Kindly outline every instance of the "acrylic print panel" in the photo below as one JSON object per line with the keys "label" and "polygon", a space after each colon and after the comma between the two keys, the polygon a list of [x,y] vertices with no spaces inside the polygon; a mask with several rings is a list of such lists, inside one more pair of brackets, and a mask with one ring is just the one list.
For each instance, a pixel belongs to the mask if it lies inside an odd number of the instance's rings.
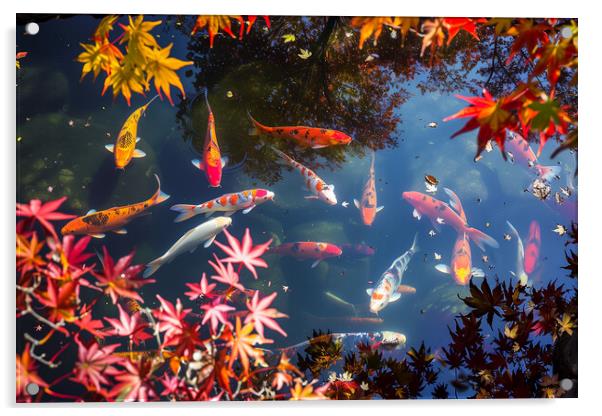
{"label": "acrylic print panel", "polygon": [[378,17],[23,15],[17,15],[17,187],[16,304],[17,308],[16,393],[17,402],[504,398],[576,397],[577,393],[577,21],[573,19]]}

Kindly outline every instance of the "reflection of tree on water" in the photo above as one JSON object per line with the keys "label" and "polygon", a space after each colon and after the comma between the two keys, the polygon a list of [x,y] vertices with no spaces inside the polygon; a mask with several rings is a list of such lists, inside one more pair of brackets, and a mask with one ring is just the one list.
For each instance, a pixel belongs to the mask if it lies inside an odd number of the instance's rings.
{"label": "reflection of tree on water", "polygon": [[[426,67],[430,60],[419,58],[421,38],[417,36],[406,37],[402,46],[399,39],[383,36],[378,45],[358,50],[357,32],[352,29],[347,18],[335,17],[278,17],[272,19],[273,26],[268,32],[256,25],[242,41],[217,38],[214,49],[209,49],[207,40],[201,36],[192,37],[188,45],[188,59],[195,61],[194,85],[196,92],[188,96],[201,95],[205,85],[209,87],[211,103],[215,113],[222,152],[236,162],[248,156],[245,167],[246,173],[267,182],[275,182],[280,176],[275,154],[258,144],[268,142],[269,138],[246,137],[249,124],[246,114],[247,108],[259,122],[268,125],[305,125],[339,129],[355,138],[351,145],[318,150],[298,149],[291,153],[297,160],[313,168],[340,166],[346,159],[346,154],[363,156],[368,147],[378,149],[397,146],[396,132],[401,120],[398,109],[409,97],[406,86],[409,81],[428,82],[429,86],[419,85],[421,89],[457,90],[468,86],[466,74],[474,67],[476,60],[471,58],[477,46],[461,37],[430,67]],[[191,140],[195,149],[201,151],[206,126],[207,112],[203,100],[193,100],[180,103],[179,119],[186,140]],[[295,34],[296,42],[284,43],[281,37],[286,34]],[[312,52],[306,61],[298,56],[301,48]],[[188,31],[188,22],[184,22],[181,30]]]}

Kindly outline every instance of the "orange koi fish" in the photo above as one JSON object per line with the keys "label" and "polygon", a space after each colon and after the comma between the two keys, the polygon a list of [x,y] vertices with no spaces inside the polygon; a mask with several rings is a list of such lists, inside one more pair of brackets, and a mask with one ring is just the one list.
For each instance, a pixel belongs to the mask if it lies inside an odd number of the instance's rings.
{"label": "orange koi fish", "polygon": [[471,258],[471,250],[468,236],[467,238],[466,232],[458,235],[457,239],[454,245],[451,260],[451,265],[442,264],[438,264],[434,267],[439,271],[446,274],[450,274],[459,285],[467,285],[469,282],[471,277],[484,277],[485,275],[482,269],[472,267]]}
{"label": "orange koi fish", "polygon": [[61,231],[63,235],[76,234],[80,235],[84,234],[97,238],[103,238],[106,232],[111,231],[118,234],[126,234],[127,232],[124,226],[134,219],[145,213],[150,208],[168,199],[169,195],[161,191],[159,177],[155,175],[158,185],[157,191],[150,198],[145,201],[128,205],[115,207],[100,211],[90,210],[86,215],[74,219],[65,225]]}
{"label": "orange koi fish", "polygon": [[541,148],[541,146],[537,156],[536,156],[528,142],[520,135],[516,133],[511,133],[509,138],[505,141],[504,150],[511,161],[519,165],[528,172],[542,178],[543,179],[549,181],[560,173],[560,166],[544,166],[538,163],[538,158]]}
{"label": "orange koi fish", "polygon": [[217,212],[223,212],[225,216],[230,216],[239,210],[243,210],[243,214],[247,214],[258,205],[274,198],[274,193],[265,189],[251,189],[235,193],[228,193],[209,201],[197,205],[179,204],[172,206],[170,210],[177,211],[179,214],[173,222],[180,222],[191,218],[199,214],[204,214],[208,217]]}
{"label": "orange koi fish", "polygon": [[158,96],[157,94],[146,104],[140,107],[129,116],[123,125],[114,144],[109,144],[105,146],[106,149],[114,154],[115,164],[116,168],[123,170],[130,162],[132,158],[141,158],[146,156],[145,152],[139,149],[136,149],[136,144],[140,139],[137,135],[138,122],[148,107]]}
{"label": "orange koi fish", "polygon": [[291,140],[301,147],[309,147],[313,149],[318,149],[330,146],[339,145],[346,145],[353,141],[351,137],[340,131],[329,129],[301,126],[284,126],[272,127],[266,126],[258,122],[247,112],[249,118],[253,125],[249,130],[249,136],[257,136],[261,134],[280,139]]}
{"label": "orange koi fish", "polygon": [[334,191],[334,184],[327,185],[315,172],[296,161],[289,156],[274,147],[271,148],[289,165],[298,171],[302,176],[305,181],[306,187],[313,194],[311,195],[305,196],[305,199],[318,199],[330,205],[337,205],[337,200]]}
{"label": "orange koi fish", "polygon": [[[499,245],[496,240],[479,230],[468,225],[466,218],[461,216],[446,203],[419,192],[403,192],[402,197],[414,207],[413,216],[420,220],[422,215],[426,215],[430,219],[433,226],[436,230],[440,230],[440,224],[446,224],[451,226],[457,233],[462,234],[466,233],[469,238],[482,250],[484,250],[484,243],[496,249]],[[449,197],[452,207],[456,208],[461,205],[460,201],[454,192],[446,188],[443,188]]]}
{"label": "orange koi fish", "polygon": [[284,255],[293,257],[301,260],[308,259],[315,260],[311,267],[314,268],[323,260],[327,258],[340,256],[342,252],[341,248],[331,243],[305,241],[307,242],[298,242],[284,243],[278,246],[269,249],[269,253]]}
{"label": "orange koi fish", "polygon": [[377,213],[381,211],[384,207],[384,206],[377,207],[377,197],[375,185],[374,165],[375,161],[375,152],[372,150],[372,157],[368,179],[364,186],[362,196],[361,203],[356,199],[353,200],[355,205],[359,210],[364,224],[370,226],[373,222]]}
{"label": "orange koi fish", "polygon": [[529,233],[525,249],[524,269],[526,273],[530,274],[534,272],[537,266],[538,261],[540,253],[541,241],[541,232],[540,227],[537,221],[533,220],[530,224]]}
{"label": "orange koi fish", "polygon": [[197,168],[205,172],[210,187],[219,187],[221,182],[222,174],[222,170],[228,161],[226,157],[222,158],[216,134],[215,119],[208,100],[207,89],[205,89],[205,101],[209,112],[208,117],[207,128],[203,151],[203,160],[196,159],[192,160],[192,164]]}

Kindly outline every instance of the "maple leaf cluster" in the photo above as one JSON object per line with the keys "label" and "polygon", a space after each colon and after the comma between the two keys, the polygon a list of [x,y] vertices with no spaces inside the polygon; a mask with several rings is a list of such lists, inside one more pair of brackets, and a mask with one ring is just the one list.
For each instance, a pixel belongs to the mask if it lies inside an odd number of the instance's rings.
{"label": "maple leaf cluster", "polygon": [[170,56],[173,44],[161,47],[151,31],[161,24],[161,21],[145,21],[142,15],[136,17],[128,16],[127,24],[118,23],[123,32],[116,39],[110,40],[110,36],[120,17],[111,14],[102,19],[92,37],[92,43],[80,43],[84,51],[78,55],[77,61],[83,64],[81,79],[91,72],[95,80],[101,72],[105,74],[102,95],[111,87],[114,97],[122,95],[126,101],[130,105],[132,94],[144,94],[150,90],[151,82],[160,96],[165,95],[172,105],[171,86],[175,86],[185,98],[184,88],[176,71],[193,63],[189,61],[183,61]]}
{"label": "maple leaf cluster", "polygon": [[[241,15],[199,15],[196,19],[190,35],[194,35],[201,30],[206,28],[209,38],[210,48],[213,48],[215,36],[219,34],[222,31],[232,38],[236,38],[231,27],[232,21],[236,21],[239,25],[239,32],[238,37],[240,41],[245,34],[249,33],[257,18],[257,16],[246,16],[246,20]],[[269,16],[262,16],[265,22],[266,27],[269,29],[271,25]]]}
{"label": "maple leaf cluster", "polygon": [[[216,254],[210,264],[214,274],[208,279],[204,272],[199,282],[189,282],[184,285],[190,306],[178,298],[174,302],[157,294],[155,308],[145,301],[141,289],[155,281],[141,276],[144,265],[134,263],[134,252],[115,259],[106,247],[102,247],[102,254],[92,255],[91,237],[57,236],[54,222],[70,219],[71,215],[57,212],[65,198],[50,202],[32,201],[28,204],[17,204],[17,216],[24,217],[17,225],[17,319],[23,335],[17,357],[17,401],[60,400],[77,401],[234,400],[288,399],[297,400],[324,398],[320,388],[307,381],[285,353],[268,350],[270,331],[287,336],[277,320],[288,317],[272,306],[277,294],[262,295],[258,290],[245,289],[241,275],[244,267],[250,275],[243,278],[258,278],[256,267],[269,267],[262,257],[271,242],[254,245],[249,228],[241,240],[227,233],[227,242],[218,245],[228,256],[221,260]],[[29,396],[27,386],[36,383],[41,388],[37,396]]]}

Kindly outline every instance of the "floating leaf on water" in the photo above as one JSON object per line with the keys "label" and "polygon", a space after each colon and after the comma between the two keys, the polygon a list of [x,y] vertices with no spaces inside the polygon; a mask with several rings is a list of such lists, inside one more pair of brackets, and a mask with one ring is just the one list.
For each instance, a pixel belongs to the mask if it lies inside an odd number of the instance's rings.
{"label": "floating leaf on water", "polygon": [[431,229],[428,234],[432,237],[436,235],[436,232],[435,231]]}
{"label": "floating leaf on water", "polygon": [[442,256],[438,253],[434,252],[434,256],[435,260],[441,260]]}
{"label": "floating leaf on water", "polygon": [[233,96],[233,92],[229,90],[228,92],[227,90],[226,97],[228,98],[232,98]]}
{"label": "floating leaf on water", "polygon": [[557,224],[556,228],[552,231],[554,232],[561,236],[565,234],[566,234],[567,230],[563,225],[559,224]]}
{"label": "floating leaf on water", "polygon": [[427,123],[427,127],[432,128],[436,128],[438,127],[438,123],[433,121],[434,122],[431,122]]}
{"label": "floating leaf on water", "polygon": [[425,183],[426,191],[428,193],[430,193],[435,194],[437,191],[437,187],[436,185],[432,185],[428,183]]}
{"label": "floating leaf on water", "polygon": [[491,223],[490,222],[486,222],[485,225],[488,229],[491,225]]}
{"label": "floating leaf on water", "polygon": [[531,191],[534,196],[541,200],[545,200],[550,195],[551,191],[551,186],[544,180],[538,178],[533,181],[531,187]]}
{"label": "floating leaf on water", "polygon": [[436,220],[437,223],[440,224],[445,224],[445,220],[443,218],[439,217],[437,217]]}
{"label": "floating leaf on water", "polygon": [[427,174],[426,176],[425,174],[425,181],[429,184],[433,185],[437,185],[439,182],[437,178],[435,176]]}
{"label": "floating leaf on water", "polygon": [[306,49],[302,49],[301,47],[300,52],[298,55],[301,59],[307,59],[312,56],[312,52]]}
{"label": "floating leaf on water", "polygon": [[563,196],[558,192],[557,193],[556,191],[554,195],[556,204],[561,205],[565,202],[565,200]]}
{"label": "floating leaf on water", "polygon": [[284,43],[295,42],[296,38],[294,34],[286,34],[280,37],[282,38]]}
{"label": "floating leaf on water", "polygon": [[493,149],[492,141],[490,140],[486,143],[485,149],[487,152],[491,152]]}
{"label": "floating leaf on water", "polygon": [[505,233],[503,237],[504,237],[504,240],[509,241],[510,241],[512,237],[508,234]]}
{"label": "floating leaf on water", "polygon": [[482,261],[485,263],[488,263],[488,259],[489,260],[487,255],[483,255],[482,257]]}

